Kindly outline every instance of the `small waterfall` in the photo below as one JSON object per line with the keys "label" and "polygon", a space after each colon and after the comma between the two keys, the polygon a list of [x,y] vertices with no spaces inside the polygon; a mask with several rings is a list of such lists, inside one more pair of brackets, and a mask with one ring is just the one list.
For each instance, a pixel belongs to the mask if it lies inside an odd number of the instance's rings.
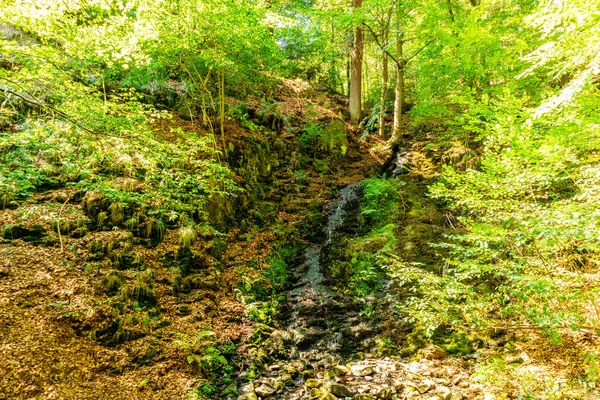
{"label": "small waterfall", "polygon": [[[365,339],[372,330],[362,317],[360,311],[365,304],[356,299],[337,292],[328,286],[326,268],[330,261],[331,248],[346,236],[356,234],[360,228],[360,213],[361,187],[359,183],[353,183],[341,189],[336,199],[330,202],[325,209],[328,216],[325,226],[325,238],[322,244],[308,247],[304,253],[304,262],[296,269],[296,287],[288,292],[286,300],[281,306],[286,316],[283,328],[273,332],[265,344],[271,354],[288,362],[297,362],[308,370],[319,371],[344,361],[349,355],[365,349],[366,344]],[[303,399],[311,397],[304,385],[306,377],[301,375],[296,380],[295,386],[288,387],[268,398],[278,400]]]}
{"label": "small waterfall", "polygon": [[322,268],[324,257],[324,251],[344,234],[353,233],[358,230],[358,216],[360,205],[360,183],[353,183],[342,188],[339,193],[337,199],[328,204],[326,209],[329,216],[327,221],[326,230],[326,240],[322,245],[312,246],[306,249],[304,254],[305,258],[305,262],[300,268],[299,284],[291,294],[296,297],[304,292],[312,297],[326,294],[326,290],[322,285],[324,281],[324,277]]}
{"label": "small waterfall", "polygon": [[323,268],[328,261],[328,248],[345,235],[357,232],[359,225],[360,201],[360,192],[361,188],[359,183],[353,183],[342,188],[339,192],[338,197],[327,205],[326,210],[328,217],[325,228],[326,238],[323,244],[309,247],[304,251],[305,261],[298,269],[296,276],[298,282],[293,290],[288,292],[287,303],[290,313],[288,319],[287,331],[296,339],[296,344],[300,348],[302,343],[306,345],[304,356],[309,359],[317,357],[319,353],[326,352],[335,357],[350,348],[345,343],[344,333],[337,329],[348,319],[349,309],[353,306],[326,285]]}

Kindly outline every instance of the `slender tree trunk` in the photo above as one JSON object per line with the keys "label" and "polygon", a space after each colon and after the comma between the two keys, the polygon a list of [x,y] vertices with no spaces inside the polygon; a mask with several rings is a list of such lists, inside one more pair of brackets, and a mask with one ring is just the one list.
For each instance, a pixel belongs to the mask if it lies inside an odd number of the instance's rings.
{"label": "slender tree trunk", "polygon": [[346,65],[346,87],[344,88],[345,92],[343,93],[349,96],[350,92],[350,84],[351,76],[350,72],[351,68],[351,60],[350,62],[351,57],[350,56],[347,60]]}
{"label": "slender tree trunk", "polygon": [[[359,26],[355,32],[354,41],[351,52],[350,68],[351,66],[350,77],[349,110],[351,118],[351,122],[354,124],[359,124],[361,117],[361,89],[362,69],[364,38],[363,29]],[[362,0],[353,0],[353,8],[357,9],[362,6]]]}
{"label": "slender tree trunk", "polygon": [[[404,105],[405,88],[404,87],[404,73],[403,50],[403,35],[399,29],[397,40],[397,60],[399,61],[399,65],[397,65],[395,94],[394,111],[394,118],[392,134],[390,141],[392,143],[400,142],[402,125],[402,112]],[[399,23],[398,26],[400,28]]]}
{"label": "slender tree trunk", "polygon": [[[388,76],[388,59],[387,54],[384,50],[382,57],[382,69],[381,92],[380,101],[381,107],[380,107],[379,130],[379,134],[382,139],[386,138],[385,137],[385,106],[387,94]],[[382,42],[384,46],[387,46],[387,29],[383,33],[383,40]]]}

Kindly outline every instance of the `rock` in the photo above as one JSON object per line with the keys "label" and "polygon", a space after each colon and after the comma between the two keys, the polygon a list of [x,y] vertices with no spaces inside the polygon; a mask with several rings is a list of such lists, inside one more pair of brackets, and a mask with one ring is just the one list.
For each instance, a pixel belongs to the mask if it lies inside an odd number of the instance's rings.
{"label": "rock", "polygon": [[332,369],[333,373],[337,376],[342,376],[346,375],[350,372],[350,368],[344,365],[335,365]]}
{"label": "rock", "polygon": [[392,390],[388,388],[381,388],[377,390],[376,395],[378,399],[386,400],[390,400],[392,396]]}
{"label": "rock", "polygon": [[523,352],[517,356],[512,355],[508,355],[505,357],[505,361],[509,364],[526,364],[530,362],[530,357],[524,352]]}
{"label": "rock", "polygon": [[435,345],[430,345],[424,352],[425,358],[429,360],[443,359],[447,356],[446,351],[440,347]]}
{"label": "rock", "polygon": [[353,365],[351,368],[352,375],[357,376],[368,376],[373,374],[374,372],[372,368],[367,366],[356,364],[358,365]]}
{"label": "rock", "polygon": [[352,390],[346,386],[345,385],[333,383],[329,387],[330,392],[334,395],[338,397],[352,397],[355,393],[356,392]]}
{"label": "rock", "polygon": [[450,400],[452,396],[452,392],[451,389],[445,386],[438,386],[436,391],[439,396],[440,396],[442,400]]}
{"label": "rock", "polygon": [[419,393],[423,394],[427,392],[434,387],[435,383],[433,381],[429,380],[424,380],[424,381],[419,384],[418,384],[417,388],[419,392]]}
{"label": "rock", "polygon": [[325,389],[323,388],[313,388],[310,393],[312,396],[316,396],[317,397],[321,400],[338,400],[338,398]]}
{"label": "rock", "polygon": [[241,387],[241,390],[242,394],[251,393],[255,392],[254,391],[254,384],[251,382],[249,382]]}
{"label": "rock", "polygon": [[408,391],[419,392],[417,393],[423,394],[430,390],[432,388],[432,384],[429,381],[425,381],[420,383],[408,382],[404,382],[404,389],[405,387]]}
{"label": "rock", "polygon": [[450,400],[461,400],[465,399],[465,396],[460,392],[455,392],[453,393],[452,394]]}
{"label": "rock", "polygon": [[265,385],[267,384],[262,384],[255,391],[257,395],[263,398],[267,398],[275,394],[276,390],[276,389],[270,386]]}
{"label": "rock", "polygon": [[348,147],[347,129],[343,121],[338,119],[334,119],[323,127],[323,133],[319,138],[319,142],[317,146],[319,150],[323,150],[332,153],[338,153],[342,155],[346,154]]}
{"label": "rock", "polygon": [[238,391],[237,384],[233,382],[226,386],[226,387],[221,393],[221,398],[232,398],[236,395]]}
{"label": "rock", "polygon": [[242,395],[237,398],[237,400],[258,400],[258,399],[257,395],[253,392],[249,393],[247,393]]}
{"label": "rock", "polygon": [[315,379],[308,379],[307,381],[306,379],[305,386],[308,388],[313,388],[320,387],[322,384],[319,380]]}
{"label": "rock", "polygon": [[352,396],[352,400],[377,400],[376,398],[370,395],[364,394],[356,394],[353,398]]}
{"label": "rock", "polygon": [[361,394],[369,392],[370,388],[368,385],[357,385],[355,388],[358,393]]}
{"label": "rock", "polygon": [[313,378],[314,376],[314,371],[312,370],[305,370],[301,372],[301,374],[304,379]]}
{"label": "rock", "polygon": [[281,375],[281,379],[280,382],[282,382],[284,386],[292,387],[295,386],[295,382],[293,379],[292,375],[286,373]]}

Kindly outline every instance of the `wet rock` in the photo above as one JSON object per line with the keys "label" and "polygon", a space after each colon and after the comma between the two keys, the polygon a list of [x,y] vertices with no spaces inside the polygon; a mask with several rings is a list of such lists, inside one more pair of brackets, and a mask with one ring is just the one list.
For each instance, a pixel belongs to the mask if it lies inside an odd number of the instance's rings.
{"label": "wet rock", "polygon": [[298,369],[293,366],[289,365],[287,367],[286,365],[285,371],[294,378],[299,375],[299,373]]}
{"label": "wet rock", "polygon": [[295,382],[292,377],[292,375],[286,373],[286,374],[281,375],[280,381],[283,385],[284,386],[291,387],[295,386]]}
{"label": "wet rock", "polygon": [[236,399],[238,400],[258,400],[258,399],[257,395],[253,392],[249,393],[247,393],[243,394]]}
{"label": "wet rock", "polygon": [[370,395],[364,394],[356,394],[353,398],[352,396],[352,400],[377,400],[376,398]]}
{"label": "wet rock", "polygon": [[338,398],[325,389],[323,388],[313,388],[310,393],[312,396],[316,396],[317,397],[321,400],[338,400]]}
{"label": "wet rock", "polygon": [[329,387],[330,392],[334,395],[338,397],[352,397],[355,393],[356,392],[352,390],[346,386],[345,385],[333,383]]}
{"label": "wet rock", "polygon": [[261,384],[256,390],[256,394],[261,397],[263,398],[267,398],[275,394],[276,390],[276,389],[272,387],[265,384]]}
{"label": "wet rock", "polygon": [[313,388],[320,387],[322,384],[319,380],[315,379],[308,379],[307,381],[306,379],[305,386],[308,388]]}
{"label": "wet rock", "polygon": [[351,371],[353,376],[359,376],[363,377],[373,375],[374,371],[371,367],[357,364],[351,367]]}
{"label": "wet rock", "polygon": [[314,376],[314,370],[305,370],[301,372],[302,377],[305,379],[309,378],[313,378]]}
{"label": "wet rock", "polygon": [[332,368],[332,372],[337,376],[342,376],[346,375],[350,372],[350,368],[344,365],[336,365]]}

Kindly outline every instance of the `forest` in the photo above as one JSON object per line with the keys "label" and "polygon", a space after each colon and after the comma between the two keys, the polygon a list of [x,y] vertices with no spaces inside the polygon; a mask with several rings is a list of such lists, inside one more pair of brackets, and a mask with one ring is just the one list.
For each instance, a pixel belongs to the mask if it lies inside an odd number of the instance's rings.
{"label": "forest", "polygon": [[600,399],[600,1],[591,0],[0,0],[0,399],[18,399],[453,400]]}

